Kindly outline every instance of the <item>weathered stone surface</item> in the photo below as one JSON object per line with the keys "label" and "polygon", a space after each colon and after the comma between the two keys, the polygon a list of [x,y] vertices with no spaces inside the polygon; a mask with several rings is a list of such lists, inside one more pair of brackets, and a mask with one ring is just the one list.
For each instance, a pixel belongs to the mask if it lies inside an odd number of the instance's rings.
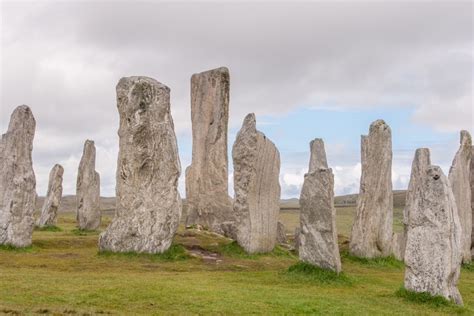
{"label": "weathered stone surface", "polygon": [[277,226],[279,211],[280,187],[279,181],[280,161],[280,155],[274,144],[262,133],[256,130],[255,114],[247,115],[234,143],[232,153],[234,168],[234,190],[235,194],[234,209],[237,242],[249,253],[260,253],[272,251],[276,242]]}
{"label": "weathered stone surface", "polygon": [[182,204],[178,189],[178,179],[181,173],[181,169],[173,121],[170,111],[170,89],[166,86],[151,78],[145,77],[127,77],[121,79],[117,86],[117,105],[120,116],[119,139],[119,154],[116,174],[117,178],[116,193],[117,199],[115,217],[105,232],[100,235],[99,242],[100,251],[159,253],[166,251],[170,246],[174,235],[178,227],[182,209]]}
{"label": "weathered stone surface", "polygon": [[473,221],[471,205],[470,171],[471,158],[472,152],[472,140],[470,134],[466,131],[462,130],[460,136],[460,147],[455,156],[449,172],[449,180],[455,199],[463,232],[461,241],[462,247],[463,263],[471,263],[471,246]]}
{"label": "weathered stone surface", "polygon": [[470,173],[471,193],[471,199],[472,219],[473,223],[472,227],[471,244],[471,256],[474,260],[474,146],[472,146],[471,155]]}
{"label": "weathered stone surface", "polygon": [[49,176],[49,180],[47,193],[44,202],[41,212],[40,218],[38,219],[37,226],[42,227],[56,224],[56,219],[61,200],[63,187],[62,187],[64,168],[60,165],[56,163],[51,170]]}
{"label": "weathered stone surface", "polygon": [[281,244],[285,244],[287,243],[286,230],[284,225],[282,222],[278,221],[277,226],[277,243]]}
{"label": "weathered stone surface", "polygon": [[219,233],[224,233],[222,224],[232,218],[232,203],[228,193],[228,169],[227,138],[229,111],[229,72],[227,68],[223,67],[193,75],[191,79],[191,112],[193,137],[192,158],[192,163],[186,170],[186,191],[187,213],[186,225],[201,225]]}
{"label": "weathered stone surface", "polygon": [[417,292],[427,292],[433,295],[440,295],[462,305],[462,298],[457,288],[457,284],[459,276],[462,257],[461,250],[461,237],[462,231],[454,197],[447,178],[439,167],[430,165],[427,169],[420,168],[419,180],[415,181],[419,184],[412,193],[415,207],[408,212],[408,221],[407,240],[404,260],[406,265],[405,276],[405,288]]}
{"label": "weathered stone surface", "polygon": [[294,246],[295,250],[299,251],[300,241],[301,228],[300,227],[296,227],[295,229],[294,236]]}
{"label": "weathered stone surface", "polygon": [[408,225],[409,213],[414,211],[418,208],[417,201],[417,195],[421,184],[420,181],[423,175],[431,164],[429,148],[420,148],[416,150],[412,165],[411,174],[406,197],[405,207],[403,213],[403,221],[404,229],[402,233],[394,233],[392,243],[392,250],[393,254],[397,259],[402,260],[404,259],[404,255],[406,244],[406,240]]}
{"label": "weathered stone surface", "polygon": [[100,199],[100,178],[99,173],[95,171],[96,150],[93,140],[86,140],[84,145],[82,157],[78,169],[76,189],[76,199],[77,209],[76,216],[79,229],[88,230],[94,230],[98,228],[101,222]]}
{"label": "weathered stone surface", "polygon": [[33,228],[34,228],[34,210],[36,198],[36,182],[32,164],[32,157],[33,141],[36,122],[30,109],[27,105],[23,105],[16,108],[11,116],[7,132],[3,134],[0,143],[0,245],[11,245],[17,247],[25,247],[31,245]]}
{"label": "weathered stone surface", "polygon": [[328,168],[324,146],[322,139],[315,139],[310,144],[311,154],[309,170],[305,176],[300,198],[300,224],[301,232],[299,238],[299,258],[303,261],[323,268],[332,270],[339,273],[341,270],[341,264],[336,227],[336,210],[334,206],[334,179],[332,170]]}
{"label": "weathered stone surface", "polygon": [[389,126],[382,120],[377,120],[371,124],[368,136],[362,136],[361,141],[361,153],[362,171],[360,183],[360,192],[357,201],[356,214],[352,230],[350,242],[350,250],[351,254],[361,257],[370,258],[382,256],[387,256],[391,255],[393,211],[393,200],[391,175],[392,157],[391,131]]}

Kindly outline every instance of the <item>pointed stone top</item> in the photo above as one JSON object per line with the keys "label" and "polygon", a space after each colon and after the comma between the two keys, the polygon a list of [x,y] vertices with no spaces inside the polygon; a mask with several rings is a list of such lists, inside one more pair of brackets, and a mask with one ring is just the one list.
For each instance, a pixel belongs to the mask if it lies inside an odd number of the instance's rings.
{"label": "pointed stone top", "polygon": [[472,138],[470,134],[467,130],[461,130],[460,135],[460,142],[461,146],[472,146]]}
{"label": "pointed stone top", "polygon": [[84,146],[91,146],[92,145],[93,146],[95,144],[93,140],[91,140],[87,139],[85,142]]}
{"label": "pointed stone top", "polygon": [[59,174],[60,172],[61,176],[64,172],[64,168],[59,164],[55,164],[53,167],[53,169],[57,169],[58,171]]}
{"label": "pointed stone top", "polygon": [[252,127],[256,128],[256,118],[254,113],[249,113],[245,118],[243,122],[242,128],[243,127]]}
{"label": "pointed stone top", "polygon": [[308,173],[310,173],[317,170],[317,169],[324,168],[328,168],[328,165],[325,150],[323,139],[317,138],[310,142],[310,152],[311,150],[310,157],[309,169]]}
{"label": "pointed stone top", "polygon": [[128,77],[122,77],[119,81],[116,87],[117,88],[124,86],[126,87],[133,84],[147,83],[154,86],[157,86],[158,88],[167,90],[169,93],[170,89],[170,88],[153,78],[144,76],[132,76]]}
{"label": "pointed stone top", "polygon": [[10,131],[17,128],[18,127],[26,124],[27,125],[32,125],[34,130],[34,128],[36,124],[36,122],[32,112],[30,108],[26,105],[21,105],[17,107],[16,107],[14,111],[12,112],[9,124],[8,130]]}

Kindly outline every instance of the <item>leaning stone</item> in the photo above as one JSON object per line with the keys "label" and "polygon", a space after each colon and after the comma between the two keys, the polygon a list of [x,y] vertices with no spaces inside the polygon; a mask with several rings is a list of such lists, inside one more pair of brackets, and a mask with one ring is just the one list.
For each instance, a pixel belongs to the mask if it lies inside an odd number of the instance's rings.
{"label": "leaning stone", "polygon": [[0,143],[0,245],[9,245],[17,247],[25,247],[31,245],[34,226],[34,209],[37,194],[35,190],[36,184],[35,176],[32,164],[32,157],[33,141],[36,122],[30,109],[27,105],[23,105],[16,108],[11,116],[7,132],[3,134]]}
{"label": "leaning stone", "polygon": [[322,139],[315,139],[310,143],[311,153],[309,171],[305,176],[300,198],[300,222],[301,232],[299,238],[299,258],[303,261],[322,268],[332,270],[338,273],[341,271],[341,264],[336,227],[336,210],[334,206],[334,179],[331,168],[328,168],[324,146]]}
{"label": "leaning stone", "polygon": [[154,79],[146,77],[127,77],[121,79],[117,86],[117,106],[120,117],[119,138],[119,154],[117,168],[117,178],[116,193],[117,199],[115,216],[105,232],[99,236],[99,247],[101,251],[152,253],[162,253],[170,247],[174,236],[178,227],[182,210],[182,204],[178,189],[178,181],[181,171],[179,156],[173,121],[170,110],[170,89]]}
{"label": "leaning stone", "polygon": [[79,166],[77,178],[76,193],[77,213],[76,213],[78,228],[84,230],[94,230],[99,228],[101,222],[100,199],[100,178],[99,174],[95,169],[96,151],[94,141],[87,139],[84,145],[83,154]]}
{"label": "leaning stone", "polygon": [[56,221],[57,215],[61,200],[63,187],[62,187],[64,168],[60,165],[56,163],[50,172],[49,177],[48,189],[41,212],[40,218],[38,220],[37,225],[40,227],[56,225]]}
{"label": "leaning stone", "polygon": [[228,193],[228,165],[227,138],[229,111],[229,72],[227,68],[223,67],[192,75],[191,80],[191,111],[193,142],[192,163],[186,170],[186,190],[187,212],[186,225],[201,225],[220,234],[224,233],[222,224],[232,218],[232,203]]}
{"label": "leaning stone", "polygon": [[286,230],[284,225],[282,222],[278,221],[277,226],[277,243],[282,244],[287,244]]}
{"label": "leaning stone", "polygon": [[392,239],[393,205],[392,182],[391,176],[392,168],[392,154],[391,131],[389,126],[382,120],[377,120],[371,124],[368,136],[362,136],[361,141],[361,153],[362,171],[360,183],[360,192],[357,201],[356,214],[352,229],[350,244],[350,253],[355,256],[368,258],[389,256],[393,250],[391,249]]}
{"label": "leaning stone", "polygon": [[456,154],[449,172],[449,180],[455,199],[463,232],[461,241],[462,243],[462,247],[463,263],[471,263],[471,248],[473,220],[472,214],[471,201],[470,174],[470,169],[472,150],[472,140],[470,134],[466,131],[462,130],[460,137],[460,147]]}
{"label": "leaning stone", "polygon": [[235,194],[234,205],[236,236],[237,242],[249,253],[262,253],[271,251],[275,246],[277,234],[277,225],[279,213],[280,186],[279,182],[280,156],[276,147],[265,135],[256,129],[255,114],[247,114],[233,147],[232,154],[234,165],[234,190]]}
{"label": "leaning stone", "polygon": [[453,301],[457,304],[462,305],[462,298],[457,288],[462,257],[461,250],[461,238],[462,230],[456,207],[456,203],[447,178],[438,166],[430,166],[420,174],[419,184],[413,198],[416,206],[408,214],[408,221],[407,240],[404,260],[406,265],[404,285],[406,289],[417,292],[427,292],[434,296],[439,295]]}

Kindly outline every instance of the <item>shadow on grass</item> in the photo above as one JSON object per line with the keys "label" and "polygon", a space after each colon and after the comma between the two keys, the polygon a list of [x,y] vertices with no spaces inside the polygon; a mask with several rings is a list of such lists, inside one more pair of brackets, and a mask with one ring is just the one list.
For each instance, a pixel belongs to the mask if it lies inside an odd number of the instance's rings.
{"label": "shadow on grass", "polygon": [[276,245],[274,249],[270,253],[253,254],[249,254],[235,241],[229,243],[217,246],[211,250],[221,255],[233,258],[248,259],[257,259],[261,257],[278,257],[293,258],[297,257],[289,251],[285,249],[278,245]]}
{"label": "shadow on grass", "polygon": [[325,284],[344,285],[349,286],[353,285],[353,280],[346,275],[342,272],[338,274],[335,271],[324,269],[301,261],[289,267],[288,270],[283,273],[285,277],[294,281],[301,282],[308,282],[312,283]]}
{"label": "shadow on grass", "polygon": [[39,231],[56,232],[61,232],[62,230],[61,228],[54,225],[48,225],[41,227],[37,226],[35,227],[35,231]]}
{"label": "shadow on grass", "polygon": [[97,235],[101,232],[97,230],[89,230],[76,228],[71,231],[72,234],[78,236],[84,236]]}
{"label": "shadow on grass", "polygon": [[395,295],[400,298],[402,298],[414,303],[421,304],[429,305],[433,307],[450,307],[455,309],[459,311],[463,311],[465,309],[462,307],[457,305],[452,302],[441,296],[434,296],[427,292],[414,292],[406,289],[402,286],[400,289],[395,292]]}
{"label": "shadow on grass", "polygon": [[36,251],[34,250],[36,250],[34,246],[21,247],[17,247],[12,245],[0,245],[0,251],[6,251],[22,253],[31,253]]}
{"label": "shadow on grass", "polygon": [[168,250],[163,253],[151,254],[147,253],[127,252],[123,252],[101,251],[97,254],[101,257],[110,258],[117,258],[140,259],[148,259],[154,261],[180,261],[192,258],[187,254],[185,247],[179,245],[173,244]]}
{"label": "shadow on grass", "polygon": [[348,251],[341,251],[341,258],[344,262],[345,260],[373,267],[395,268],[400,269],[404,268],[404,263],[392,256],[385,257],[371,258],[363,258],[351,255]]}

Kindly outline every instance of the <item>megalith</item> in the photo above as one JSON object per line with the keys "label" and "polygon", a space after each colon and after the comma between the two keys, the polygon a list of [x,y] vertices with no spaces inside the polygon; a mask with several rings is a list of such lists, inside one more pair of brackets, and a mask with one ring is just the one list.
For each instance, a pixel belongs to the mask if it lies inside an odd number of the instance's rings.
{"label": "megalith", "polygon": [[406,268],[404,285],[406,289],[417,292],[427,292],[434,296],[438,295],[453,301],[457,304],[462,304],[462,298],[457,288],[462,257],[461,250],[461,238],[462,230],[456,207],[456,203],[448,180],[439,167],[431,165],[426,167],[420,166],[420,173],[414,176],[419,178],[415,181],[417,185],[413,187],[412,198],[413,206],[407,214],[407,239],[404,259]]}
{"label": "megalith", "polygon": [[78,228],[82,230],[95,230],[99,227],[101,222],[100,199],[100,178],[99,173],[95,170],[96,152],[94,141],[90,140],[86,140],[84,144],[83,153],[78,170],[76,188],[76,202],[77,210],[76,215]]}
{"label": "megalith", "polygon": [[350,243],[350,253],[355,256],[369,258],[390,256],[392,249],[393,196],[392,191],[392,181],[391,177],[392,167],[392,154],[391,131],[390,127],[382,120],[377,120],[371,124],[368,136],[361,136],[361,160],[362,170],[360,182],[360,191],[357,201],[356,214],[352,228]]}
{"label": "megalith", "polygon": [[471,203],[470,173],[470,169],[472,150],[472,141],[471,136],[468,131],[463,130],[460,134],[460,146],[455,156],[449,172],[449,180],[455,199],[463,233],[461,238],[463,263],[471,263],[471,245],[472,239],[473,221]]}
{"label": "megalith", "polygon": [[56,225],[56,221],[57,215],[61,201],[63,188],[62,186],[64,169],[61,165],[55,164],[51,170],[49,175],[49,179],[47,192],[37,224],[38,227],[51,226]]}
{"label": "megalith", "polygon": [[280,155],[275,145],[262,133],[256,129],[256,121],[254,113],[247,115],[234,143],[232,151],[234,170],[234,190],[235,194],[233,210],[234,209],[236,236],[237,242],[249,253],[262,253],[271,251],[274,247],[276,242],[277,226],[279,212],[280,192],[279,176],[280,168]]}
{"label": "megalith", "polygon": [[150,253],[162,253],[170,247],[181,217],[182,204],[178,189],[178,180],[181,170],[176,137],[174,130],[174,125],[170,110],[170,88],[152,78],[138,76],[121,78],[116,88],[117,98],[117,106],[120,118],[119,134],[119,150],[116,177],[116,212],[112,222],[99,238],[99,247],[101,251]]}
{"label": "megalith", "polygon": [[324,144],[322,139],[316,139],[310,142],[311,155],[308,173],[304,177],[304,181],[300,197],[300,224],[299,247],[299,258],[304,262],[337,272],[341,272],[341,264],[336,226],[336,210],[334,206],[334,177],[332,171],[328,166],[325,153]]}
{"label": "megalith", "polygon": [[31,245],[34,226],[34,212],[36,197],[36,181],[32,163],[32,153],[36,122],[30,108],[25,105],[21,105],[14,110],[11,116],[7,132],[3,134],[0,143],[0,245],[10,245],[16,247],[25,247]]}
{"label": "megalith", "polygon": [[284,224],[280,221],[278,221],[277,226],[277,243],[282,244],[287,244],[288,240],[287,241],[286,230]]}
{"label": "megalith", "polygon": [[200,225],[218,233],[224,234],[223,223],[230,220],[232,215],[232,203],[228,193],[228,164],[227,141],[229,110],[229,72],[227,68],[223,67],[192,75],[191,80],[191,110],[193,145],[192,150],[192,163],[186,170],[185,176],[186,180],[186,192],[187,214],[186,225]]}

